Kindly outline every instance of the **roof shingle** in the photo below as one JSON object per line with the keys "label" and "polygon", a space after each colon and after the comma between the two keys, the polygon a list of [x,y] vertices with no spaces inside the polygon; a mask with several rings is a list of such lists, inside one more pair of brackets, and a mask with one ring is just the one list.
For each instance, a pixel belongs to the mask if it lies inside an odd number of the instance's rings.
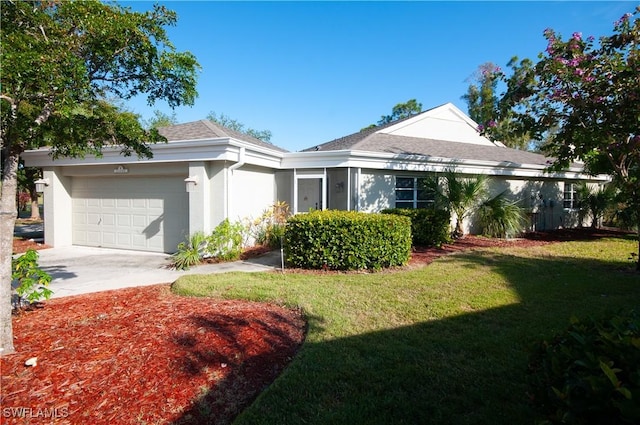
{"label": "roof shingle", "polygon": [[173,141],[188,140],[198,140],[218,138],[232,138],[261,147],[274,150],[281,152],[288,152],[286,150],[251,136],[219,125],[209,120],[200,120],[198,121],[158,128],[159,133],[166,138],[169,142]]}

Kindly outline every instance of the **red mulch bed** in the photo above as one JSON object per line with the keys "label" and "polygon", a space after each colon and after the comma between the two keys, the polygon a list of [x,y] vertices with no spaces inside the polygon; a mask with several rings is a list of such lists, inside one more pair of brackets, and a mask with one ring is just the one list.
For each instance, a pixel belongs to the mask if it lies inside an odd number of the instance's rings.
{"label": "red mulch bed", "polygon": [[[13,318],[16,353],[2,358],[2,392],[0,404],[3,408],[28,408],[24,418],[6,418],[11,411],[3,410],[4,423],[134,424],[147,423],[228,423],[264,389],[289,363],[304,339],[305,322],[301,312],[263,303],[188,298],[172,294],[167,284],[47,300],[44,308],[23,312]],[[31,357],[37,357],[36,367],[26,367],[24,362]]]}
{"label": "red mulch bed", "polygon": [[30,249],[38,250],[43,249],[50,248],[49,246],[42,243],[37,242],[32,239],[14,237],[13,242],[13,252],[17,254],[18,253],[23,253]]}
{"label": "red mulch bed", "polygon": [[[180,297],[171,293],[169,285],[155,285],[49,300],[40,308],[23,312],[13,318],[16,353],[0,359],[1,383],[0,405],[3,423],[115,424],[170,423],[180,424],[229,423],[285,368],[303,342],[306,324],[300,311],[286,309],[272,304]],[[469,236],[440,248],[415,248],[409,267],[422,267],[442,255],[482,247],[532,246],[561,241],[587,239],[619,235],[621,233],[602,230],[581,229],[533,233],[522,239],[504,240]],[[25,367],[25,361],[33,356],[38,358],[36,367]],[[245,252],[245,258],[263,253],[262,248]],[[327,273],[292,270],[290,272]]]}

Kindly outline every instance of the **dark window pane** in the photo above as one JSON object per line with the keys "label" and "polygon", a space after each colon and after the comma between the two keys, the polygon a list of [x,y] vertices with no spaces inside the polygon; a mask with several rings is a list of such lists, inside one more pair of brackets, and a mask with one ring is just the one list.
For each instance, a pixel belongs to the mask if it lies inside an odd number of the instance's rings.
{"label": "dark window pane", "polygon": [[414,179],[412,178],[397,177],[396,180],[396,187],[399,188],[413,188],[414,183]]}
{"label": "dark window pane", "polygon": [[396,199],[399,200],[413,200],[413,190],[396,190]]}
{"label": "dark window pane", "polygon": [[434,194],[435,195],[433,191],[429,189],[419,189],[417,193],[417,199],[420,200],[434,200],[435,198]]}

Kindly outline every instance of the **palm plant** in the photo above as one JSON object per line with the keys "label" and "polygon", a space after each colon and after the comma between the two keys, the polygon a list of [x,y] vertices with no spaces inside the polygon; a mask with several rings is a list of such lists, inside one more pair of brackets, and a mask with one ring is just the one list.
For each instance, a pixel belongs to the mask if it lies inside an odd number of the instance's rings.
{"label": "palm plant", "polygon": [[455,229],[451,236],[454,238],[460,238],[464,236],[463,223],[466,218],[472,213],[486,195],[488,178],[484,175],[479,175],[472,177],[463,177],[458,173],[451,169],[447,169],[441,176],[442,180],[437,176],[427,179],[426,183],[427,189],[433,191],[436,197],[436,205],[446,208],[454,212],[456,216],[456,224]]}
{"label": "palm plant", "polygon": [[577,191],[580,202],[581,211],[585,214],[589,214],[592,218],[591,227],[596,228],[599,220],[604,214],[611,204],[615,195],[610,186],[601,187],[601,186],[596,189],[589,186],[585,183],[581,183],[578,187]]}
{"label": "palm plant", "polygon": [[518,201],[512,201],[508,199],[506,190],[494,197],[483,202],[478,210],[478,216],[483,235],[502,238],[514,236],[522,232],[526,221],[522,208],[518,205]]}

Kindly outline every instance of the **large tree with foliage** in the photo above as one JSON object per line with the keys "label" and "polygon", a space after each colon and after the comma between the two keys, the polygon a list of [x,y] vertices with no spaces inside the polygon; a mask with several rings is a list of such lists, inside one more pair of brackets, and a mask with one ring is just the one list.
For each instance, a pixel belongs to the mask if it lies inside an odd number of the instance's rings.
{"label": "large tree with foliage", "polygon": [[422,104],[415,99],[411,99],[406,102],[397,104],[393,107],[390,115],[385,115],[381,116],[380,120],[375,124],[371,124],[368,126],[361,129],[361,131],[371,129],[383,125],[418,114],[422,112]]}
{"label": "large tree with foliage", "polygon": [[157,129],[162,127],[166,127],[178,124],[178,120],[175,111],[170,114],[165,113],[159,110],[154,110],[154,116],[151,118],[143,122],[144,126],[149,129]]}
{"label": "large tree with foliage", "polygon": [[471,83],[462,99],[466,101],[469,115],[479,126],[478,130],[483,134],[508,146],[517,149],[525,149],[529,147],[530,138],[528,132],[520,126],[509,108],[502,108],[497,92],[501,73],[501,69],[490,61],[479,66],[471,78]]}
{"label": "large tree with foliage", "polygon": [[191,53],[177,51],[168,38],[164,27],[175,25],[177,18],[175,13],[157,5],[150,11],[142,13],[118,6],[97,1],[32,1],[4,1],[0,9],[1,19],[0,57],[2,64],[0,104],[1,119],[2,187],[0,202],[0,349],[3,355],[14,351],[11,321],[11,268],[12,238],[16,215],[16,195],[18,166],[21,153],[27,150],[49,145],[53,156],[82,156],[88,154],[99,155],[103,148],[114,145],[125,155],[151,156],[147,143],[162,140],[156,131],[147,131],[141,125],[136,115],[122,111],[105,100],[109,96],[125,100],[144,93],[151,105],[157,100],[165,100],[171,108],[181,104],[193,104],[196,94],[196,75],[199,65]]}
{"label": "large tree with foliage", "polygon": [[207,117],[207,119],[232,130],[254,137],[263,141],[269,143],[273,133],[269,130],[256,130],[246,126],[241,122],[222,113],[217,114],[212,110]]}
{"label": "large tree with foliage", "polygon": [[[627,13],[614,23],[613,34],[596,39],[577,32],[566,40],[549,28],[543,33],[547,41],[546,50],[540,54],[538,62],[525,61],[514,63],[512,76],[502,75],[508,89],[500,101],[502,107],[510,111],[535,139],[544,140],[552,129],[553,135],[542,147],[543,151],[555,159],[551,168],[557,170],[564,169],[578,159],[584,161],[586,171],[592,173],[607,173],[613,176],[614,182],[623,195],[627,206],[635,217],[640,238],[640,19],[640,6],[633,13]],[[637,266],[640,271],[640,259]]]}

